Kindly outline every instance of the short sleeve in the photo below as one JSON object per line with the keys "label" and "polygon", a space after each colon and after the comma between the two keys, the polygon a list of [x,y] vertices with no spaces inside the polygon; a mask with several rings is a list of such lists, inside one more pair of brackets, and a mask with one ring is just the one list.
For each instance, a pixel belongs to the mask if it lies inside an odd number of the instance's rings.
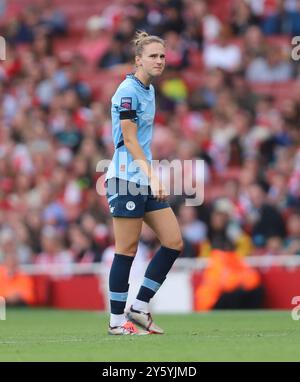
{"label": "short sleeve", "polygon": [[128,119],[136,121],[137,120],[137,116],[136,111],[137,111],[138,101],[136,93],[134,88],[130,87],[121,87],[123,88],[119,88],[112,100],[116,111],[118,111],[120,116],[120,120],[123,120]]}

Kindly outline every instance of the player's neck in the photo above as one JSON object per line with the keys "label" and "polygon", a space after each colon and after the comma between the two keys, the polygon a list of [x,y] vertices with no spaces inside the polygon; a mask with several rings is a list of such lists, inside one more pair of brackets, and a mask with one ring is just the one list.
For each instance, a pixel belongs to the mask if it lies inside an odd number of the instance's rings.
{"label": "player's neck", "polygon": [[138,78],[138,80],[142,82],[146,87],[150,87],[149,86],[151,82],[151,77],[148,76],[143,73],[137,72],[133,75]]}

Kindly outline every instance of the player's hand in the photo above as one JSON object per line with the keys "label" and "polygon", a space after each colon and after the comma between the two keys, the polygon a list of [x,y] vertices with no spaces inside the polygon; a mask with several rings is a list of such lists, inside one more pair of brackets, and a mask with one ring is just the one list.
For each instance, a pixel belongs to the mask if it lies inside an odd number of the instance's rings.
{"label": "player's hand", "polygon": [[155,177],[153,177],[152,179],[151,177],[150,185],[153,196],[159,201],[166,201],[168,197],[168,195],[164,187],[160,181]]}

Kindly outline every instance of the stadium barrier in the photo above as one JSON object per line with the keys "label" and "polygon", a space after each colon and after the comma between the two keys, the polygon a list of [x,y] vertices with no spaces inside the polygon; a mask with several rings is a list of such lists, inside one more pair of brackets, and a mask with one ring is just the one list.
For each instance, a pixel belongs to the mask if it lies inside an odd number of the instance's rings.
{"label": "stadium barrier", "polygon": [[[36,306],[48,306],[65,309],[79,309],[108,311],[108,282],[109,266],[102,264],[52,264],[50,265],[23,265],[22,270],[34,278],[36,293]],[[261,256],[252,256],[245,259],[248,264],[258,269],[261,275],[265,293],[265,307],[272,309],[293,309],[292,301],[294,297],[300,295],[300,256],[278,255],[279,256],[265,255]],[[208,259],[178,259],[167,279],[160,289],[152,303],[152,312],[167,313],[187,313],[195,310],[195,290],[201,281],[203,271],[208,263]],[[130,286],[128,301],[128,306],[135,297],[143,276],[147,264],[146,262],[131,271]]]}

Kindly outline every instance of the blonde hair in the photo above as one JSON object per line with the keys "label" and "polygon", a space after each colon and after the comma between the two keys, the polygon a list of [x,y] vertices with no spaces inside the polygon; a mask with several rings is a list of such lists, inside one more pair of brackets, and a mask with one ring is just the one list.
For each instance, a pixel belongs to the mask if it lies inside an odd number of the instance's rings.
{"label": "blonde hair", "polygon": [[157,36],[153,35],[149,35],[147,32],[143,31],[137,31],[134,40],[133,38],[133,42],[135,50],[135,55],[137,56],[141,56],[145,45],[147,45],[154,42],[159,43],[165,46],[165,44],[164,40]]}

